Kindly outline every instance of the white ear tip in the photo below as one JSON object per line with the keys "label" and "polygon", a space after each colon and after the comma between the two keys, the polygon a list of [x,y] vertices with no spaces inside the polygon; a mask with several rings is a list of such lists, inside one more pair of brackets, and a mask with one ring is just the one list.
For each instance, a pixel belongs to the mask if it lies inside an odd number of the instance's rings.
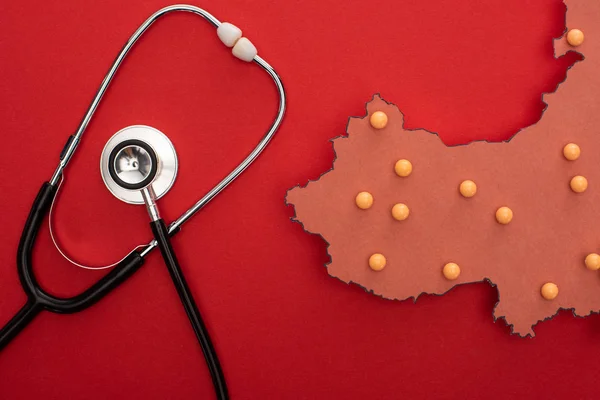
{"label": "white ear tip", "polygon": [[235,44],[232,50],[233,55],[238,58],[242,60],[247,62],[251,62],[257,54],[257,50],[250,40],[242,36]]}
{"label": "white ear tip", "polygon": [[234,25],[230,23],[224,22],[217,29],[217,34],[220,40],[228,47],[233,47],[238,40],[242,37],[242,32],[239,28]]}

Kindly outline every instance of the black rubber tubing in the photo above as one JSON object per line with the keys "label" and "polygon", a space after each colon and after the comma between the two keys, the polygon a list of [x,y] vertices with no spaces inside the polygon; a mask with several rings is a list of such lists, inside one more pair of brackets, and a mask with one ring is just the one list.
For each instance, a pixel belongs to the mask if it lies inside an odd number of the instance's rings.
{"label": "black rubber tubing", "polygon": [[163,220],[159,220],[151,222],[151,227],[163,258],[194,331],[203,352],[212,380],[216,395],[218,400],[225,400],[229,398],[225,380],[217,355],[210,338],[195,301],[186,281],[171,244],[167,228]]}
{"label": "black rubber tubing", "polygon": [[38,232],[45,216],[48,212],[58,188],[46,182],[42,186],[33,204],[23,230],[20,241],[17,256],[17,267],[21,283],[28,298],[27,302],[22,308],[0,331],[0,351],[41,311],[45,310],[56,313],[68,314],[78,312],[90,307],[123,282],[143,265],[144,260],[138,252],[131,253],[107,274],[86,290],[78,295],[68,298],[62,298],[51,295],[40,287],[33,272],[32,259],[32,252]]}
{"label": "black rubber tubing", "polygon": [[[55,313],[69,314],[81,311],[93,305],[128,278],[143,265],[144,260],[137,251],[132,252],[106,275],[86,290],[78,295],[68,298],[62,298],[51,295],[40,287],[33,272],[32,252],[38,232],[56,194],[57,187],[46,182],[42,186],[34,201],[22,233],[17,254],[17,267],[21,284],[28,298],[26,303],[6,325],[0,329],[0,351],[5,347],[43,310]],[[170,243],[168,231],[163,221],[161,220],[151,224],[155,236],[162,254],[202,349],[208,366],[218,399],[225,400],[229,398],[223,374],[217,356],[197,307],[182,273]]]}

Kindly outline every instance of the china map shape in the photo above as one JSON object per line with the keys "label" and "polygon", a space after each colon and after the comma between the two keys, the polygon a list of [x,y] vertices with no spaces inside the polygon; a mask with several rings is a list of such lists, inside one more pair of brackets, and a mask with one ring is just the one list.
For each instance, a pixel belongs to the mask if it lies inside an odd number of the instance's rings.
{"label": "china map shape", "polygon": [[[417,299],[421,293],[444,294],[456,285],[486,281],[497,287],[499,298],[493,313],[495,319],[503,318],[511,327],[511,332],[523,336],[534,336],[533,327],[539,322],[552,317],[561,309],[569,309],[578,317],[600,311],[600,258],[593,256],[600,251],[600,165],[598,161],[600,146],[600,1],[567,0],[566,33],[554,42],[556,58],[574,50],[584,57],[568,71],[566,80],[553,93],[542,96],[547,107],[538,123],[522,130],[507,142],[491,143],[481,141],[459,146],[445,146],[437,135],[424,130],[404,130],[401,110],[376,96],[366,105],[366,117],[350,118],[347,129],[348,136],[333,139],[336,158],[332,169],[304,187],[298,186],[288,192],[286,202],[294,206],[296,220],[309,232],[321,235],[327,243],[331,262],[327,265],[328,273],[344,282],[358,284],[370,292],[388,299]],[[567,34],[573,30],[576,43]]]}

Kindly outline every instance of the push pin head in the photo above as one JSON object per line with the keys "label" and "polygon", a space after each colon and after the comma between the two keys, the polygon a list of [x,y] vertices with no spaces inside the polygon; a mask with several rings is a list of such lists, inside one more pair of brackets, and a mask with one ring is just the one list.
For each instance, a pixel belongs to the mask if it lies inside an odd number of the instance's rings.
{"label": "push pin head", "polygon": [[500,207],[496,212],[496,218],[497,222],[504,225],[508,224],[512,221],[513,215],[513,214],[512,210],[508,207],[503,206],[505,207]]}
{"label": "push pin head", "polygon": [[408,218],[410,211],[408,207],[404,204],[400,203],[393,205],[392,211],[392,215],[395,220],[402,221]]}
{"label": "push pin head", "polygon": [[445,264],[442,271],[444,276],[447,280],[455,280],[459,277],[460,273],[460,267],[455,263],[450,262],[452,263],[449,263]]}
{"label": "push pin head", "polygon": [[369,264],[370,268],[374,271],[381,271],[386,265],[386,259],[384,255],[377,253],[372,255],[371,255],[369,259]]}
{"label": "push pin head", "polygon": [[576,193],[582,193],[586,190],[588,186],[588,182],[586,178],[582,176],[576,176],[571,179],[570,184],[571,189]]}
{"label": "push pin head", "polygon": [[460,192],[462,196],[466,198],[470,198],[474,196],[476,194],[477,190],[477,185],[471,180],[465,180],[460,184],[459,189]]}
{"label": "push pin head", "polygon": [[380,111],[376,111],[371,115],[370,119],[370,123],[373,128],[377,129],[381,129],[385,128],[388,122],[388,118],[386,114],[384,112]]}
{"label": "push pin head", "polygon": [[543,285],[541,289],[541,294],[544,299],[548,300],[552,300],[556,298],[558,296],[559,290],[557,285],[551,282],[548,282]]}
{"label": "push pin head", "polygon": [[373,204],[374,200],[372,195],[368,192],[361,192],[356,196],[355,200],[356,204],[360,209],[365,210],[370,208]]}
{"label": "push pin head", "polygon": [[570,161],[574,161],[578,159],[581,153],[581,149],[578,145],[573,143],[568,143],[563,149],[563,154],[566,159]]}
{"label": "push pin head", "polygon": [[570,29],[567,35],[567,41],[571,46],[576,47],[581,45],[584,41],[584,35],[582,31],[578,29]]}
{"label": "push pin head", "polygon": [[394,168],[397,175],[401,177],[408,177],[412,172],[413,167],[411,162],[405,159],[400,159],[402,160],[397,161]]}
{"label": "push pin head", "polygon": [[587,255],[585,259],[585,264],[586,266],[589,270],[596,271],[600,269],[600,255],[599,255],[595,253],[590,253],[592,254]]}

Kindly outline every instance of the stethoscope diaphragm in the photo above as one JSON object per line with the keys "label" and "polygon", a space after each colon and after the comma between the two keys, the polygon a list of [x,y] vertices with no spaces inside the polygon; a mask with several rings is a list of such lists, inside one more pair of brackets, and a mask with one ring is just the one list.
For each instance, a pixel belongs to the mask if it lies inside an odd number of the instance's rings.
{"label": "stethoscope diaphragm", "polygon": [[127,127],[119,131],[111,137],[103,149],[100,159],[100,169],[102,178],[109,191],[120,200],[132,204],[144,204],[144,200],[140,189],[151,185],[157,199],[163,196],[172,186],[176,178],[178,167],[178,161],[174,146],[167,136],[153,127],[142,125],[136,125]]}

